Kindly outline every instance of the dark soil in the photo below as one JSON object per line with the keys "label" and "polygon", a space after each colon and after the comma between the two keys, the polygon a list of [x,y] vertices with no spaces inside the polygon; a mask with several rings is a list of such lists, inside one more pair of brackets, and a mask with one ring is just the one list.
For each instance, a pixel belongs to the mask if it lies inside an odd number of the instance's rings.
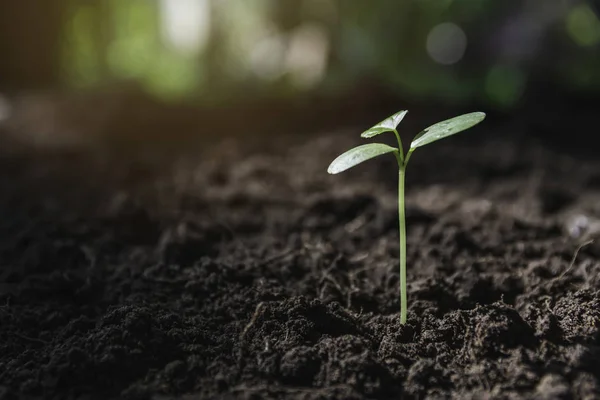
{"label": "dark soil", "polygon": [[583,160],[549,149],[528,136],[506,135],[508,129],[493,123],[416,152],[410,164],[407,180],[409,316],[406,326],[399,323],[396,175],[393,158],[376,160],[341,175],[328,176],[325,169],[334,156],[356,143],[356,130],[270,141],[268,149],[249,151],[243,140],[230,140],[207,148],[196,158],[185,158],[167,166],[74,154],[3,155],[0,168],[0,398],[89,399],[126,398],[250,399],[527,398],[545,399],[600,398],[600,241],[582,246],[600,232],[600,169],[597,160]]}

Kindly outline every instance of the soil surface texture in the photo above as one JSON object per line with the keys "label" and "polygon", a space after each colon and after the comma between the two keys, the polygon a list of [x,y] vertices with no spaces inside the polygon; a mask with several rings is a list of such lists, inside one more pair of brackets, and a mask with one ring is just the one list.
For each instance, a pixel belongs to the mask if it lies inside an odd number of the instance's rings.
{"label": "soil surface texture", "polygon": [[246,146],[244,139],[230,139],[205,147],[200,154],[163,165],[83,154],[11,153],[0,156],[0,398],[89,399],[439,399],[546,399],[600,399],[600,240],[592,241],[600,231],[600,163],[592,158],[582,159],[544,146],[540,139],[506,132],[515,128],[491,122],[415,152],[407,171],[407,241],[409,312],[407,325],[399,324],[397,173],[393,157],[381,157],[334,177],[325,172],[331,159],[359,142],[360,129],[270,140],[266,148]]}

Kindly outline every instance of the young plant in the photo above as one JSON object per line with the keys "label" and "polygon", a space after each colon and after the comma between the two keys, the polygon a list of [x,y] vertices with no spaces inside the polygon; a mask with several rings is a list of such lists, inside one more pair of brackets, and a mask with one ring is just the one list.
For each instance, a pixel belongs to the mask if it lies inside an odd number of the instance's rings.
{"label": "young plant", "polygon": [[351,149],[337,157],[329,166],[328,173],[335,174],[342,172],[365,161],[384,154],[391,153],[395,156],[398,164],[399,172],[398,197],[400,261],[400,297],[401,309],[400,320],[403,325],[406,321],[407,317],[406,261],[406,235],[404,191],[406,166],[414,150],[418,148],[470,128],[482,121],[485,117],[485,113],[477,112],[466,114],[434,124],[417,134],[412,141],[409,150],[404,153],[400,136],[396,128],[408,112],[404,110],[398,112],[367,130],[360,135],[364,138],[371,138],[385,132],[394,132],[398,143],[398,148],[379,143],[365,144]]}

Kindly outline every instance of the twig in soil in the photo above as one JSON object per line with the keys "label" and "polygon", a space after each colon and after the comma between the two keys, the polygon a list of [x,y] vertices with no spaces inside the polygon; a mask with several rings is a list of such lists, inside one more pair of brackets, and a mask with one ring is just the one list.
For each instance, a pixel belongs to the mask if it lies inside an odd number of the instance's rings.
{"label": "twig in soil", "polygon": [[554,281],[562,279],[572,268],[573,267],[579,252],[582,248],[590,244],[595,240],[591,239],[579,245],[577,249],[575,251],[568,267],[562,274],[552,280]]}
{"label": "twig in soil", "polygon": [[[325,272],[324,272],[322,277],[319,282],[319,286],[323,284],[325,280],[326,280],[333,284],[340,294],[341,295],[345,294],[341,286],[329,273]],[[319,299],[323,301],[324,293],[326,286],[323,286],[325,285],[321,286],[321,290],[319,292]]]}
{"label": "twig in soil", "polygon": [[250,321],[246,326],[240,335],[240,342],[243,342],[243,338],[244,339],[246,334],[256,322],[257,319],[261,313],[264,307],[264,302],[260,302],[257,306],[253,315]]}
{"label": "twig in soil", "polygon": [[267,266],[271,263],[277,261],[286,257],[299,251],[300,250],[294,249],[289,249],[287,250],[282,252],[282,253],[272,256],[265,260],[261,263],[261,266]]}
{"label": "twig in soil", "polygon": [[265,302],[260,302],[256,307],[255,311],[249,322],[245,327],[241,333],[239,337],[240,344],[238,354],[238,358],[237,365],[238,369],[237,374],[238,378],[241,376],[245,363],[244,355],[246,350],[245,345],[245,339],[246,335],[250,329],[254,326],[258,318],[262,313],[265,306]]}
{"label": "twig in soil", "polygon": [[49,342],[38,338],[32,338],[18,333],[14,333],[14,335],[24,340],[30,341],[33,342],[40,343],[45,345],[49,344]]}
{"label": "twig in soil", "polygon": [[[248,386],[244,384],[241,384],[231,388],[231,392],[235,393],[240,392],[271,392],[283,394],[293,394],[312,393],[316,393],[323,390],[323,388],[314,388],[292,387],[288,387],[280,386],[273,384],[262,384],[254,386]],[[346,389],[351,391],[353,390],[349,385],[343,384],[339,384],[333,385],[327,387],[329,390],[334,389]]]}
{"label": "twig in soil", "polygon": [[326,271],[322,273],[324,274],[323,275],[319,282],[321,284],[326,280],[333,284],[335,287],[340,293],[341,295],[343,292],[343,290],[340,284],[336,281],[334,277]]}
{"label": "twig in soil", "polygon": [[[344,293],[341,286],[329,272],[331,270],[334,268],[338,261],[342,258],[339,253],[330,264],[328,268],[321,272],[322,276],[319,280],[319,286],[321,286],[324,282],[326,280],[333,284],[335,288],[339,291],[340,295],[343,295]],[[323,298],[323,293],[326,287],[322,286],[319,292],[319,299],[322,300]]]}

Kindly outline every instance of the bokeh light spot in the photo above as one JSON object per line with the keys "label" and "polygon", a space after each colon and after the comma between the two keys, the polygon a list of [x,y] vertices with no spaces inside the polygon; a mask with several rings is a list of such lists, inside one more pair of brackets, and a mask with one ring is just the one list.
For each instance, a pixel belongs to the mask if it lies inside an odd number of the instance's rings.
{"label": "bokeh light spot", "polygon": [[200,53],[207,43],[209,38],[210,30],[210,4],[208,0],[180,0],[176,1],[168,0],[161,0],[159,4],[160,8],[161,29],[164,42],[175,50],[183,54],[189,54],[194,55]]}
{"label": "bokeh light spot", "polygon": [[488,98],[498,106],[509,107],[515,104],[520,98],[523,92],[525,81],[525,77],[522,71],[515,67],[502,65],[498,65],[491,68],[488,72],[485,79],[485,91]]}
{"label": "bokeh light spot", "polygon": [[467,38],[465,33],[457,24],[446,22],[437,25],[432,29],[428,35],[426,45],[427,51],[430,57],[437,63],[445,65],[451,65],[456,63],[462,59],[466,50],[467,44]]}
{"label": "bokeh light spot", "polygon": [[275,80],[283,74],[283,65],[285,49],[284,37],[280,34],[275,34],[262,39],[257,42],[252,49],[249,60],[251,68],[255,75],[264,80],[270,81]]}
{"label": "bokeh light spot", "polygon": [[566,29],[569,35],[574,42],[581,46],[592,46],[598,44],[600,41],[600,22],[592,9],[587,4],[580,4],[572,9],[567,16],[566,25]]}
{"label": "bokeh light spot", "polygon": [[285,61],[286,69],[290,74],[292,82],[296,87],[305,88],[309,88],[315,85],[321,81],[326,71],[328,57],[329,41],[326,33],[323,28],[315,24],[304,24],[292,32]]}

